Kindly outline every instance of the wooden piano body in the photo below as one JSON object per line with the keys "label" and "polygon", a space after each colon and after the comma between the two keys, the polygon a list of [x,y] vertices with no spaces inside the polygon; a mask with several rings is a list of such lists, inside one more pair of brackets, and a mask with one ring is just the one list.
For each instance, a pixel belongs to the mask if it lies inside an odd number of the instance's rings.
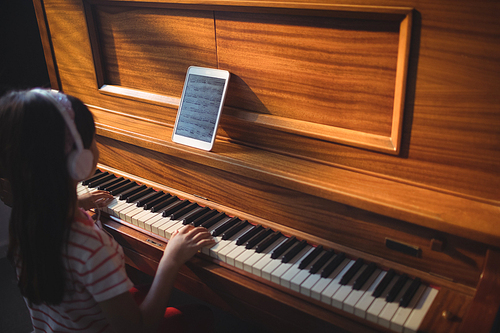
{"label": "wooden piano body", "polygon": [[[265,226],[327,248],[417,277],[439,288],[439,293],[420,328],[424,332],[489,332],[500,304],[500,27],[500,5],[496,1],[332,0],[305,1],[166,0],[34,0],[52,87],[78,97],[88,105],[96,119],[101,168]],[[333,326],[352,332],[382,332],[390,330],[200,254],[188,263],[177,280],[177,287],[275,331],[330,331]],[[233,74],[214,149],[209,153],[172,143],[171,136],[186,70],[191,65],[226,69]],[[149,274],[153,273],[165,241],[111,219],[106,224],[125,249],[129,264]],[[387,240],[394,240],[403,250],[389,249]]]}

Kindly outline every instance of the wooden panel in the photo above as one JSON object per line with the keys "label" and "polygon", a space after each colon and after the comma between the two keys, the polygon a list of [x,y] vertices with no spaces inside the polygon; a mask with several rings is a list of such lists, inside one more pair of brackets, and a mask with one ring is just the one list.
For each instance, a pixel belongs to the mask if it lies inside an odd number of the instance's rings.
{"label": "wooden panel", "polygon": [[[409,41],[407,36],[410,18],[402,15],[394,15],[393,19],[377,19],[376,15],[367,19],[345,18],[335,17],[339,12],[322,11],[308,16],[273,14],[216,12],[217,42],[219,65],[233,74],[226,105],[249,111],[229,110],[229,114],[260,125],[331,141],[358,145],[384,151],[397,152],[399,145],[399,132],[401,128],[402,105],[395,105],[395,99],[404,101],[404,92],[397,79],[406,80],[406,64]],[[398,58],[403,62],[398,69]],[[401,31],[401,21],[406,23]]]}
{"label": "wooden panel", "polygon": [[108,86],[116,86],[112,91],[126,96],[131,94],[126,90],[121,90],[116,87],[130,88],[144,92],[180,98],[187,68],[192,65],[208,67],[217,67],[215,48],[215,35],[213,19],[213,12],[207,11],[128,7],[124,6],[96,5],[87,7],[87,20],[93,29],[90,33],[96,67],[99,89]]}

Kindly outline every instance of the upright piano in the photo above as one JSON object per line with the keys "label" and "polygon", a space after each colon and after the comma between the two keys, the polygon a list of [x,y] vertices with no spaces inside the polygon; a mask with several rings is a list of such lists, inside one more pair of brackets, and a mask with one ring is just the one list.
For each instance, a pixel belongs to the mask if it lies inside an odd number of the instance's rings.
{"label": "upright piano", "polygon": [[[180,272],[176,287],[274,332],[491,332],[500,304],[500,78],[500,4],[490,0],[347,0],[279,1],[257,0],[33,0],[52,87],[80,98],[95,115],[100,153],[99,174],[78,188],[87,191],[105,187],[117,196],[113,205],[102,213],[103,224],[125,248],[127,264],[152,276],[172,232],[186,223],[204,225],[217,235],[218,245],[196,255]],[[187,68],[191,65],[229,70],[231,78],[214,148],[208,152],[173,143],[171,137]]]}

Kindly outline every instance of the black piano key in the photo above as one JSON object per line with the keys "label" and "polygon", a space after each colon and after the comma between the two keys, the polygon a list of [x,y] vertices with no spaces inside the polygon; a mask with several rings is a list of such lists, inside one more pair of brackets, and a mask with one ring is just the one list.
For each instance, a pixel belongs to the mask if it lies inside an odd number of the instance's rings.
{"label": "black piano key", "polygon": [[271,258],[274,259],[278,258],[280,256],[294,244],[298,240],[294,237],[296,236],[293,236],[291,237],[275,249],[271,255]]}
{"label": "black piano key", "polygon": [[165,217],[170,217],[171,215],[179,210],[184,207],[190,204],[191,203],[187,200],[180,200],[168,205],[168,207],[163,211],[162,216]]}
{"label": "black piano key", "polygon": [[226,214],[221,212],[214,216],[209,219],[201,224],[201,226],[208,229],[209,228],[227,216]]}
{"label": "black piano key", "polygon": [[130,197],[134,195],[139,192],[143,191],[143,190],[147,189],[147,186],[145,185],[138,185],[137,187],[133,187],[121,193],[119,197],[120,200],[126,200]]}
{"label": "black piano key", "polygon": [[307,241],[303,240],[298,244],[296,245],[289,251],[283,256],[282,261],[283,263],[287,263],[291,260],[301,251],[306,247],[307,243]]}
{"label": "black piano key", "polygon": [[380,297],[394,277],[396,273],[393,269],[390,269],[386,274],[382,280],[380,282],[375,289],[372,294],[372,296],[376,298]]}
{"label": "black piano key", "polygon": [[109,175],[102,177],[89,183],[88,186],[89,188],[93,188],[97,187],[102,184],[114,179],[116,176],[112,174],[109,174]]}
{"label": "black piano key", "polygon": [[[97,173],[93,176],[83,181],[82,180],[82,185],[87,185],[93,181],[94,181],[102,177],[109,175],[109,172],[102,172],[103,171],[99,172],[95,172]],[[99,171],[101,170],[97,170]]]}
{"label": "black piano key", "polygon": [[331,249],[327,251],[314,263],[309,272],[312,274],[316,274],[335,254],[334,250]]}
{"label": "black piano key", "polygon": [[375,263],[370,263],[356,280],[354,283],[353,288],[355,290],[360,290],[362,287],[370,277],[375,271],[377,267]]}
{"label": "black piano key", "polygon": [[[142,207],[154,201],[164,195],[164,191],[160,191],[151,196],[143,199],[141,199],[138,201],[137,202],[137,207]],[[145,209],[147,208],[145,207],[144,207]]]}
{"label": "black piano key", "polygon": [[192,222],[198,218],[211,210],[211,208],[207,207],[200,207],[200,209],[191,211],[190,213],[185,216],[184,217],[182,221],[184,225],[190,224]]}
{"label": "black piano key", "polygon": [[222,240],[227,240],[229,239],[242,230],[247,226],[251,224],[246,220],[244,220],[239,222],[231,228],[226,231],[222,236]]}
{"label": "black piano key", "polygon": [[323,270],[321,273],[321,277],[325,278],[329,276],[344,260],[346,258],[345,253],[339,253]]}
{"label": "black piano key", "polygon": [[110,195],[117,196],[126,191],[132,188],[139,187],[139,185],[138,184],[134,182],[130,182],[125,185],[123,185],[109,192],[112,194]]}
{"label": "black piano key", "polygon": [[146,210],[150,210],[157,205],[172,197],[172,195],[168,193],[164,194],[150,202],[145,204],[143,207]]}
{"label": "black piano key", "polygon": [[273,233],[273,230],[269,228],[267,229],[261,230],[260,232],[248,240],[246,244],[245,243],[245,248],[248,249],[254,248],[256,246],[261,242],[267,237]]}
{"label": "black piano key", "polygon": [[284,236],[278,230],[270,235],[257,246],[255,251],[258,253],[261,253],[266,249],[280,238]]}
{"label": "black piano key", "polygon": [[191,203],[180,209],[171,214],[170,217],[173,220],[178,220],[182,217],[187,214],[191,211],[195,209],[201,207],[196,203]]}
{"label": "black piano key", "polygon": [[244,244],[251,238],[264,229],[265,228],[261,225],[257,225],[252,228],[247,232],[243,235],[238,238],[236,242],[236,245],[240,246],[240,245]]}
{"label": "black piano key", "polygon": [[421,282],[420,278],[415,278],[410,285],[400,300],[400,306],[403,307],[407,307],[413,297],[420,286]]}
{"label": "black piano key", "polygon": [[201,225],[209,219],[218,214],[220,213],[216,210],[211,210],[207,212],[194,220],[191,224],[196,227],[200,226]]}
{"label": "black piano key", "polygon": [[171,196],[164,199],[164,200],[155,205],[151,208],[151,212],[158,212],[162,210],[164,208],[172,204],[172,203],[180,201],[181,199],[180,200],[177,196],[173,196],[169,195]]}
{"label": "black piano key", "polygon": [[319,245],[311,252],[301,261],[299,265],[299,269],[303,269],[309,265],[323,250],[323,246]]}
{"label": "black piano key", "polygon": [[129,203],[134,202],[147,195],[153,192],[155,192],[153,188],[149,188],[145,187],[147,188],[135,194],[128,197],[126,202]]}
{"label": "black piano key", "polygon": [[103,190],[107,191],[107,188],[119,183],[125,180],[125,178],[121,177],[120,177],[109,181],[102,184],[97,187],[98,190]]}
{"label": "black piano key", "polygon": [[132,181],[128,179],[126,179],[122,177],[123,179],[120,181],[112,185],[106,186],[103,190],[110,192],[115,190],[118,188],[122,187],[123,185],[130,184]]}
{"label": "black piano key", "polygon": [[241,221],[239,218],[235,217],[232,218],[227,221],[227,222],[213,230],[212,232],[212,236],[215,237],[216,237],[222,234],[227,230],[232,227],[236,224]]}
{"label": "black piano key", "polygon": [[344,274],[339,283],[341,285],[347,285],[349,282],[364,264],[364,260],[362,258],[358,258],[356,261],[345,274]]}
{"label": "black piano key", "polygon": [[392,288],[389,292],[386,298],[386,301],[389,302],[393,302],[407,281],[408,280],[408,276],[406,274],[402,274],[398,279]]}

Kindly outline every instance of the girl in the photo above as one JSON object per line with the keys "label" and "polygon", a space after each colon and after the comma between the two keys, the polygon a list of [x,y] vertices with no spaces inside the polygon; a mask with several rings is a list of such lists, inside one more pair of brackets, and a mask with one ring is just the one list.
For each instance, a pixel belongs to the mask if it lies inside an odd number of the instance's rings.
{"label": "girl", "polygon": [[130,291],[133,282],[126,276],[122,249],[119,244],[98,227],[81,206],[89,208],[93,201],[103,206],[111,196],[105,192],[98,192],[78,201],[76,189],[77,182],[94,174],[99,154],[94,138],[95,127],[92,115],[85,105],[76,98],[41,88],[26,91],[12,92],[0,99],[0,193],[3,200],[12,207],[9,229],[10,242],[8,256],[17,269],[18,285],[30,311],[35,332],[69,331],[92,332],[154,332],[168,320],[164,319],[165,309],[179,268],[204,246],[212,246],[214,241],[206,229],[187,226],[174,235],[168,243],[159,264],[156,275],[149,290],[139,306]]}

